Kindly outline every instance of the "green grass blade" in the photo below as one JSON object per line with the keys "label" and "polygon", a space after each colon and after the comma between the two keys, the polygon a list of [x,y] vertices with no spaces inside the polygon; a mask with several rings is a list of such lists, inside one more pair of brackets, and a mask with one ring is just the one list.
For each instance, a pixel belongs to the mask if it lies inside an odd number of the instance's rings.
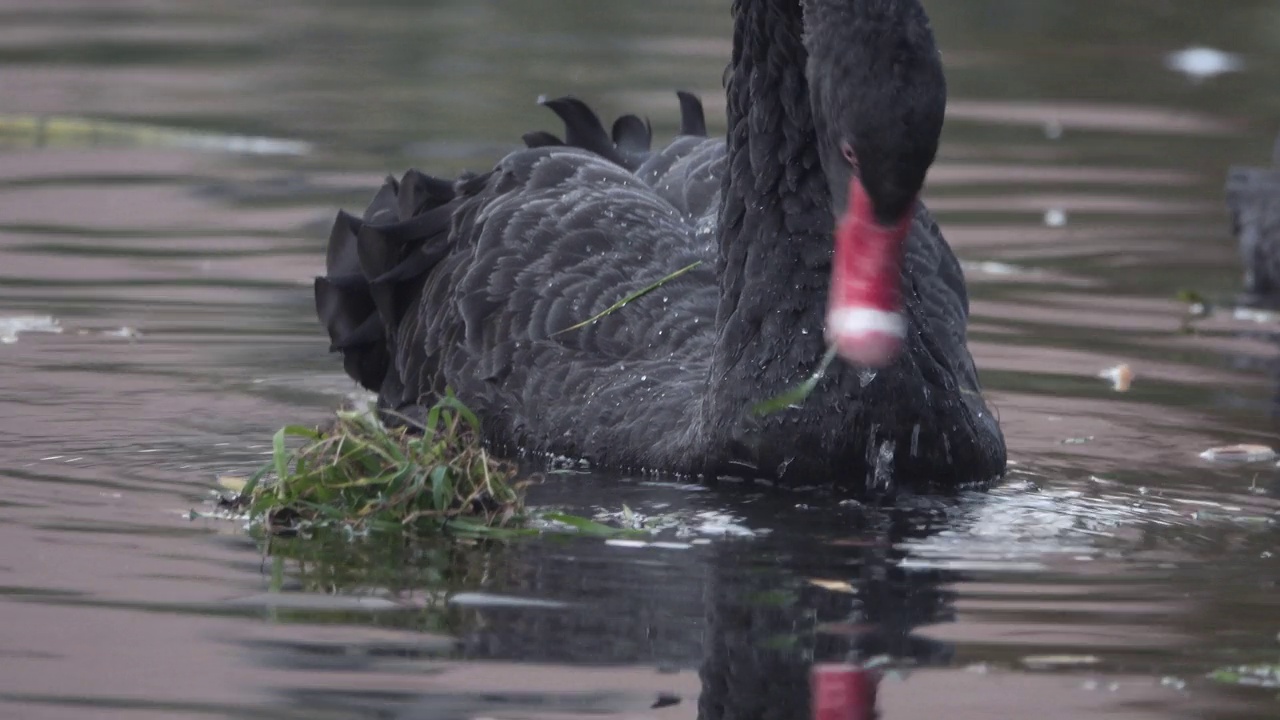
{"label": "green grass blade", "polygon": [[243,498],[251,498],[257,489],[262,479],[272,468],[272,463],[266,463],[257,470],[246,482],[239,494]]}
{"label": "green grass blade", "polygon": [[429,475],[432,488],[432,496],[435,508],[439,510],[446,510],[450,508],[453,494],[453,484],[449,477],[449,467],[441,465],[434,468]]}
{"label": "green grass blade", "polygon": [[455,412],[461,417],[474,432],[479,432],[480,428],[479,418],[454,395],[452,389],[446,389],[446,396],[439,401],[433,409],[438,408],[446,408]]}
{"label": "green grass blade", "polygon": [[286,433],[286,428],[282,428],[274,434],[272,444],[273,448],[273,452],[272,456],[275,470],[278,478],[282,481],[288,477],[288,473],[289,457],[285,443]]}
{"label": "green grass blade", "polygon": [[835,357],[836,350],[833,345],[824,356],[817,370],[801,384],[779,395],[756,404],[751,411],[757,416],[766,416],[803,403],[812,392],[824,376],[826,371]]}
{"label": "green grass blade", "polygon": [[624,535],[644,534],[639,531],[620,529],[582,517],[556,512],[551,512],[540,515],[544,519],[568,525],[584,535],[609,538]]}
{"label": "green grass blade", "polygon": [[287,425],[280,430],[287,436],[296,437],[314,441],[322,439],[321,433],[314,428],[295,424],[291,425]]}
{"label": "green grass blade", "polygon": [[536,530],[525,528],[516,528],[496,527],[472,522],[456,518],[451,518],[444,525],[444,529],[453,534],[489,539],[506,539],[537,534]]}
{"label": "green grass blade", "polygon": [[553,336],[585,327],[616,311],[633,301],[652,292],[665,284],[685,274],[702,264],[702,261],[696,261],[666,276],[651,284],[624,297],[605,310],[581,322],[551,334]]}

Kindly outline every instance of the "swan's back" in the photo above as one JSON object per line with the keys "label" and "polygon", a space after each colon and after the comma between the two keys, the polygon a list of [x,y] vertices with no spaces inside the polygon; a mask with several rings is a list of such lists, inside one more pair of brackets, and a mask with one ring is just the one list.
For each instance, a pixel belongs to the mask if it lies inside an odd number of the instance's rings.
{"label": "swan's back", "polygon": [[[664,149],[650,153],[631,123],[609,138],[587,107],[571,100],[553,107],[566,121],[566,140],[541,132],[525,137],[530,147],[507,155],[489,172],[446,182],[410,171],[401,181],[387,180],[361,219],[340,215],[330,241],[328,276],[317,281],[317,307],[352,377],[379,394],[380,406],[413,417],[451,387],[485,419],[487,435],[498,442],[616,465],[671,468],[689,464],[698,431],[698,407],[706,387],[717,300],[713,215],[718,202],[723,143],[684,135]],[[609,312],[619,301],[655,284],[661,286]]]}

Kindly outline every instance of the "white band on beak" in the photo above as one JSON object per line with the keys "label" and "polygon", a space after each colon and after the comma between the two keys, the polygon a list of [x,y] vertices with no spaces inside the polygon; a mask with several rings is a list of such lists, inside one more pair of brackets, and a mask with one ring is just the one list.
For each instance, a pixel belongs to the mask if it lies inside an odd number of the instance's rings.
{"label": "white band on beak", "polygon": [[906,324],[904,319],[899,313],[864,307],[848,307],[830,310],[827,319],[827,334],[841,336],[880,333],[901,339],[906,337]]}

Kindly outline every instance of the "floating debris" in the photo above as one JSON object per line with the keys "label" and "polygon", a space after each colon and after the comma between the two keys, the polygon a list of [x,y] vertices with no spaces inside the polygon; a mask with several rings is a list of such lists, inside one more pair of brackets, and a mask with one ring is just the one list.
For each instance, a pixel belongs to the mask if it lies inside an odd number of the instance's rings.
{"label": "floating debris", "polygon": [[1213,312],[1213,307],[1209,300],[1200,293],[1194,290],[1183,289],[1178,291],[1177,297],[1180,301],[1188,304],[1188,315],[1193,318],[1201,318],[1208,317]]}
{"label": "floating debris", "polygon": [[638,540],[616,538],[605,540],[605,544],[611,546],[627,548],[640,549],[648,548],[674,550],[685,550],[692,549],[693,545],[691,543],[671,542],[649,542]]}
{"label": "floating debris", "polygon": [[1161,678],[1161,686],[1181,691],[1186,689],[1187,685],[1187,682],[1181,678],[1173,676],[1166,676]]}
{"label": "floating debris", "polygon": [[0,115],[0,144],[24,143],[32,147],[128,146],[133,147],[165,147],[237,154],[268,156],[300,156],[309,154],[313,148],[309,142],[265,137],[225,134],[146,124],[66,116]]}
{"label": "floating debris", "polygon": [[770,532],[765,529],[758,529],[754,530],[738,523],[739,519],[732,516],[712,511],[698,512],[697,517],[702,523],[693,529],[699,534],[709,535],[744,537],[752,537]]}
{"label": "floating debris", "polygon": [[826,590],[848,594],[855,594],[856,591],[851,584],[847,581],[816,578],[808,578],[809,584]]}
{"label": "floating debris", "polygon": [[1170,53],[1165,56],[1165,65],[1168,69],[1181,73],[1194,82],[1198,82],[1228,73],[1244,71],[1245,63],[1239,55],[1212,48],[1201,46],[1193,46],[1182,50]]}
{"label": "floating debris", "polygon": [[1205,460],[1212,462],[1241,463],[1254,463],[1270,461],[1276,458],[1276,451],[1267,446],[1251,444],[1239,444],[1214,448],[1201,452],[1200,457]]}
{"label": "floating debris", "polygon": [[416,607],[415,603],[379,596],[281,592],[269,592],[227,599],[223,602],[229,606],[238,607],[345,612],[354,611],[398,611]]}
{"label": "floating debris", "polygon": [[1047,227],[1056,228],[1061,228],[1066,226],[1067,222],[1067,215],[1064,209],[1054,208],[1046,211],[1044,217],[1044,223]]}
{"label": "floating debris", "polygon": [[243,492],[248,483],[249,479],[247,476],[237,475],[221,475],[216,478],[216,482],[219,487],[237,496]]}
{"label": "floating debris", "polygon": [[117,329],[103,332],[102,334],[107,337],[112,337],[133,340],[142,337],[142,333],[134,328],[125,326]]}
{"label": "floating debris", "polygon": [[20,333],[35,332],[40,332],[58,334],[63,332],[63,328],[59,324],[56,318],[49,316],[15,316],[11,317],[0,317],[0,344],[12,344],[18,341]]}
{"label": "floating debris", "polygon": [[477,608],[525,608],[548,609],[564,609],[572,606],[568,603],[550,600],[509,596],[478,592],[466,592],[453,595],[448,600],[449,604],[462,607]]}
{"label": "floating debris", "polygon": [[1246,307],[1236,307],[1233,312],[1234,319],[1242,321],[1249,321],[1261,324],[1274,324],[1280,321],[1280,315],[1272,311]]}
{"label": "floating debris", "polygon": [[1035,573],[1045,571],[1048,566],[1041,562],[1034,561],[1020,562],[1003,559],[925,558],[906,558],[899,562],[899,567],[905,569],[962,571],[967,572]]}
{"label": "floating debris", "polygon": [[1035,669],[1047,669],[1071,667],[1079,667],[1096,665],[1102,662],[1099,657],[1091,655],[1036,655],[1021,658],[1021,663],[1025,666]]}
{"label": "floating debris", "polygon": [[1081,683],[1081,689],[1091,692],[1096,692],[1102,690],[1109,692],[1117,692],[1120,688],[1120,684],[1116,682],[1111,682],[1104,685],[1096,680],[1091,679]]}
{"label": "floating debris", "polygon": [[962,268],[968,272],[981,273],[994,276],[1007,276],[1014,277],[1043,275],[1042,271],[1032,268],[1026,268],[1008,263],[996,261],[980,261],[976,262],[962,262]]}
{"label": "floating debris", "polygon": [[636,549],[648,547],[649,543],[639,540],[617,539],[610,539],[605,541],[605,544],[611,546]]}
{"label": "floating debris", "polygon": [[621,510],[616,511],[601,508],[592,516],[593,522],[603,524],[600,526],[614,528],[614,534],[627,533],[634,535],[650,534],[677,527],[681,524],[681,519],[669,514],[650,514],[638,512],[623,504]]}
{"label": "floating debris", "polygon": [[1220,668],[1207,675],[1208,678],[1217,682],[1241,686],[1267,688],[1273,689],[1280,688],[1280,663],[1270,664],[1242,665]]}
{"label": "floating debris", "polygon": [[617,527],[583,517],[556,511],[540,511],[532,514],[530,526],[542,531],[568,533],[591,537],[611,538],[620,537],[632,537],[654,531],[652,529],[626,526]]}
{"label": "floating debris", "polygon": [[1121,364],[1102,371],[1097,376],[1112,382],[1113,388],[1116,392],[1128,392],[1134,377],[1134,373],[1128,364]]}

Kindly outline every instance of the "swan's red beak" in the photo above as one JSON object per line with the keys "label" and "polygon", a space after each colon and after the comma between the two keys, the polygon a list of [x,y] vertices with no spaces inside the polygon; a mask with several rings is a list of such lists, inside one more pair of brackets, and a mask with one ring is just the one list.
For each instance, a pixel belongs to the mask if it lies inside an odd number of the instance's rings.
{"label": "swan's red beak", "polygon": [[870,198],[856,177],[851,181],[848,207],[835,232],[833,266],[826,329],[827,340],[846,361],[866,367],[878,368],[889,364],[901,350],[906,332],[906,324],[901,312],[901,268],[904,244],[914,213],[912,207],[895,225],[887,226],[878,223]]}

